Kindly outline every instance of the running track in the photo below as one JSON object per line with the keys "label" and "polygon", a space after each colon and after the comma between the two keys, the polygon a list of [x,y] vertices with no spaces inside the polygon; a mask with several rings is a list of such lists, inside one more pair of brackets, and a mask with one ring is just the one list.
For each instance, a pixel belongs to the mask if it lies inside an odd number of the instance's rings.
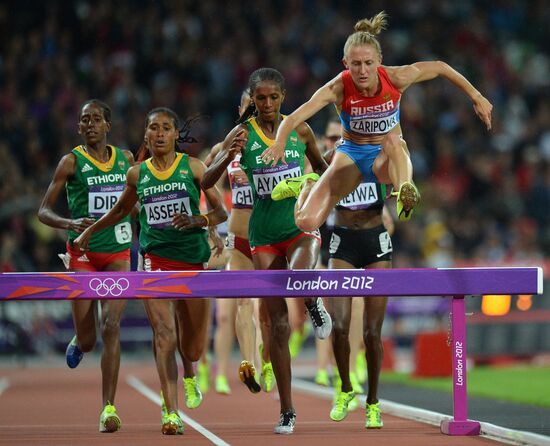
{"label": "running track", "polygon": [[438,427],[390,416],[384,415],[385,427],[378,431],[366,431],[364,427],[364,415],[361,409],[349,414],[346,420],[337,424],[329,419],[330,400],[295,391],[293,397],[298,417],[294,435],[282,437],[271,432],[278,418],[279,405],[275,393],[253,395],[235,378],[230,380],[233,395],[221,396],[210,390],[199,408],[191,411],[185,408],[182,391],[179,395],[180,407],[193,421],[185,420],[186,430],[183,436],[166,437],[160,433],[160,408],[155,400],[158,393],[158,378],[152,361],[139,364],[122,362],[116,404],[123,423],[122,431],[112,434],[100,434],[97,429],[100,406],[100,368],[92,366],[93,358],[88,358],[89,365],[83,364],[77,370],[70,370],[62,365],[48,368],[0,369],[0,445],[106,445],[127,445],[140,446],[162,444],[263,446],[276,444],[309,446],[374,444],[407,446],[426,445],[498,445],[495,441],[479,437],[451,437],[440,434]]}

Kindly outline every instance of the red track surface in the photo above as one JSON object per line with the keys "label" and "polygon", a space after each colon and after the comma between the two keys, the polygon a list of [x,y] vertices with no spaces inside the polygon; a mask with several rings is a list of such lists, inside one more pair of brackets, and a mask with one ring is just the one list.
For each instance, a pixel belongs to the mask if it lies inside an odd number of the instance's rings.
{"label": "red track surface", "polygon": [[[184,436],[167,437],[160,434],[160,408],[128,384],[127,377],[134,376],[156,393],[158,388],[158,379],[152,360],[141,365],[122,363],[116,405],[123,422],[122,430],[113,434],[98,433],[98,418],[101,407],[99,367],[83,366],[73,371],[61,366],[53,368],[0,369],[0,378],[7,378],[9,386],[0,396],[0,445],[118,445],[131,445],[135,446],[165,444],[212,445],[211,441],[187,424]],[[438,427],[384,415],[385,428],[375,431],[365,431],[363,409],[352,412],[344,422],[336,423],[329,419],[330,401],[294,392],[293,398],[298,417],[295,434],[283,437],[272,433],[278,418],[279,404],[275,397],[276,393],[252,395],[235,377],[230,383],[233,393],[229,396],[221,396],[210,389],[199,409],[186,410],[181,391],[178,399],[185,414],[230,445],[263,446],[274,444],[329,446],[366,444],[390,446],[441,445],[496,445],[494,441],[478,437],[451,437],[441,434]]]}

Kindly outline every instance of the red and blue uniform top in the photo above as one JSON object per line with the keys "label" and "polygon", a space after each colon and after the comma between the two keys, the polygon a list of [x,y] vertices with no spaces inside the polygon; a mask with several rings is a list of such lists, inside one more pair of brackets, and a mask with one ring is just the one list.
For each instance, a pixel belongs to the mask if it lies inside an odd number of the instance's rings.
{"label": "red and blue uniform top", "polygon": [[369,97],[364,96],[359,93],[348,70],[342,71],[342,78],[344,86],[344,99],[341,105],[337,109],[343,128],[343,139],[359,145],[369,144],[373,136],[381,136],[387,134],[390,130],[399,125],[401,93],[391,82],[385,69],[381,65],[377,70],[381,86],[379,93],[375,96]]}

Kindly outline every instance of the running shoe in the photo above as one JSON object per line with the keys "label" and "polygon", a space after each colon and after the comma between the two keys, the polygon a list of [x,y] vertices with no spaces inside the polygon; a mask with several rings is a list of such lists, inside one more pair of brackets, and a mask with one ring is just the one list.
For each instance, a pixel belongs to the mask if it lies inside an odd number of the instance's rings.
{"label": "running shoe", "polygon": [[161,390],[160,394],[161,400],[161,419],[162,419],[168,415],[168,412],[166,404],[163,396],[163,392]]}
{"label": "running shoe", "polygon": [[107,403],[104,408],[100,415],[99,426],[99,432],[110,433],[118,431],[121,427],[121,420],[117,414],[115,406],[109,403]]}
{"label": "running shoe", "polygon": [[208,360],[205,362],[200,361],[197,368],[197,371],[199,387],[202,393],[208,392],[209,388],[209,371],[210,365]]}
{"label": "running shoe", "polygon": [[366,403],[366,420],[365,427],[368,429],[379,429],[383,427],[383,423],[381,417],[380,403],[370,404]]}
{"label": "running shoe", "polygon": [[252,393],[258,393],[261,391],[261,387],[257,382],[255,378],[255,368],[253,364],[247,360],[243,360],[239,367],[239,376],[241,380],[248,388]]}
{"label": "running shoe", "polygon": [[356,372],[357,378],[358,380],[361,384],[366,382],[367,378],[367,364],[364,350],[360,350],[357,354],[356,359]]}
{"label": "running shoe", "polygon": [[364,389],[362,385],[360,383],[355,372],[350,372],[349,374],[350,380],[353,390],[356,394],[360,394],[364,393]]}
{"label": "running shoe", "polygon": [[298,330],[293,330],[289,338],[289,349],[290,355],[292,359],[296,358],[299,354],[302,348],[305,341],[308,337],[311,331],[311,328],[309,324],[305,323],[303,326],[302,331]]}
{"label": "running shoe", "polygon": [[296,416],[295,412],[290,411],[286,412],[280,414],[280,418],[279,422],[274,429],[274,433],[279,434],[284,434],[288,435],[293,433],[296,420]]}
{"label": "running shoe", "polygon": [[310,173],[294,178],[290,178],[280,181],[273,189],[271,195],[272,200],[277,201],[289,198],[296,198],[298,197],[303,186],[307,180],[311,180],[316,181],[320,178],[318,174],[314,173]]}
{"label": "running shoe", "polygon": [[183,383],[185,391],[186,406],[190,409],[194,409],[200,406],[202,402],[203,398],[202,394],[197,383],[196,376],[187,378],[183,378]]}
{"label": "running shoe", "polygon": [[182,435],[184,432],[184,426],[183,422],[180,417],[176,412],[172,412],[162,417],[162,426],[161,430],[163,435]]}
{"label": "running shoe", "polygon": [[396,204],[397,214],[400,221],[409,221],[412,215],[414,209],[420,201],[420,195],[418,189],[412,183],[408,182],[404,182],[400,187],[398,192],[392,192],[391,196],[396,196],[397,198]]}
{"label": "running shoe", "polygon": [[226,376],[224,375],[217,375],[215,381],[215,389],[216,393],[227,395],[231,394],[231,390]]}
{"label": "running shoe", "polygon": [[306,304],[307,309],[313,325],[315,334],[317,338],[322,339],[326,339],[330,335],[332,328],[332,322],[331,318],[329,314],[326,310],[324,306],[323,302],[321,298],[317,298],[315,303],[309,306]]}
{"label": "running shoe", "polygon": [[272,391],[275,385],[276,380],[275,377],[271,361],[267,362],[263,359],[263,344],[259,347],[262,366],[262,370],[260,378],[260,384],[263,391],[268,393]]}
{"label": "running shoe", "polygon": [[77,367],[80,363],[83,358],[83,353],[79,347],[77,343],[77,339],[76,334],[72,339],[68,345],[66,349],[66,362],[69,368],[73,369]]}
{"label": "running shoe", "polygon": [[316,384],[326,387],[330,387],[330,378],[327,370],[325,369],[318,369],[318,370],[315,376],[314,380]]}
{"label": "running shoe", "polygon": [[341,421],[347,416],[348,412],[348,406],[351,401],[355,398],[355,393],[352,391],[348,392],[339,392],[339,393],[330,412],[330,418],[334,421]]}

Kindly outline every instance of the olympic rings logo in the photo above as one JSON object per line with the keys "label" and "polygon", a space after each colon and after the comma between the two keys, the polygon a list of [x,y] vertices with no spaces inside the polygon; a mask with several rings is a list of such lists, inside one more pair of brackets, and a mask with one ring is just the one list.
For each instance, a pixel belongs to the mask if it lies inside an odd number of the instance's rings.
{"label": "olympic rings logo", "polygon": [[127,278],[120,278],[116,279],[110,278],[103,279],[97,278],[92,278],[89,283],[89,288],[94,291],[97,295],[101,297],[105,297],[109,295],[115,297],[121,296],[121,294],[129,288],[130,284]]}

